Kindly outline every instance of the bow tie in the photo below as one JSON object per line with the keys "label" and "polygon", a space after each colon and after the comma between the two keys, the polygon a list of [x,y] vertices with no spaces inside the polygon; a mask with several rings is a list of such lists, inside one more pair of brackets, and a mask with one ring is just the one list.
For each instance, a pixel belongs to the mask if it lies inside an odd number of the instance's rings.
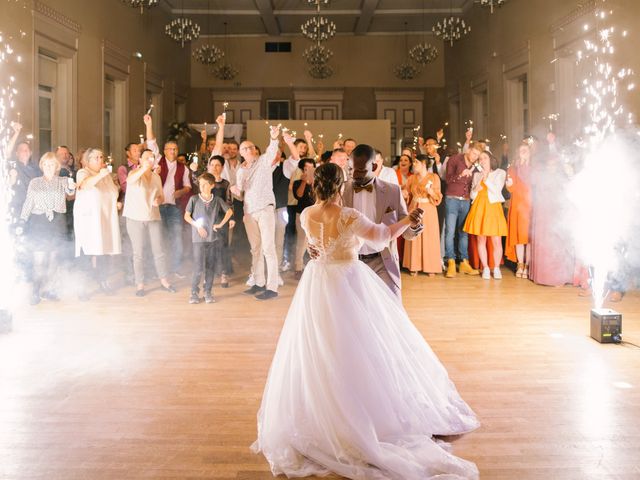
{"label": "bow tie", "polygon": [[369,185],[361,186],[355,186],[354,184],[354,193],[358,193],[364,191],[371,193],[373,192],[373,184],[371,183],[367,184]]}

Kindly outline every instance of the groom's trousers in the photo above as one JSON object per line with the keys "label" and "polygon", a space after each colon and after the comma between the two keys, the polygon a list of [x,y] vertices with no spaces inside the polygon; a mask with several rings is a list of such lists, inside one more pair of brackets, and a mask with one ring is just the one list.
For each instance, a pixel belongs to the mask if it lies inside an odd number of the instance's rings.
{"label": "groom's trousers", "polygon": [[380,253],[367,255],[359,255],[359,259],[372,269],[383,281],[398,298],[402,303],[401,291],[398,285],[393,280],[389,274],[384,263],[384,261]]}

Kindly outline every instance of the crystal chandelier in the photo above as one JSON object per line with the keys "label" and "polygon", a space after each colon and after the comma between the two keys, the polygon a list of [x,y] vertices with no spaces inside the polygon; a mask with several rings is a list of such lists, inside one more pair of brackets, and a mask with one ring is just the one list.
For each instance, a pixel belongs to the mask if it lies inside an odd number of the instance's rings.
{"label": "crystal chandelier", "polygon": [[412,60],[421,65],[426,65],[434,61],[437,57],[439,52],[438,52],[437,48],[432,45],[423,42],[412,47],[409,51],[409,56]]}
{"label": "crystal chandelier", "polygon": [[173,20],[165,26],[165,33],[176,42],[180,43],[183,48],[185,43],[197,39],[200,34],[200,26],[189,19],[184,17],[184,0],[182,3],[182,12],[181,17]]}
{"label": "crystal chandelier", "polygon": [[303,24],[301,26],[302,35],[313,41],[325,41],[335,36],[337,28],[335,23],[322,16],[318,15],[308,20]]}
{"label": "crystal chandelier", "polygon": [[128,5],[133,8],[140,8],[140,13],[143,14],[145,8],[149,9],[159,4],[159,0],[122,0],[122,2]]}
{"label": "crystal chandelier", "polygon": [[458,17],[452,16],[443,19],[433,26],[432,30],[434,34],[446,42],[449,41],[452,47],[454,42],[458,40],[463,36],[467,35],[471,30],[470,26],[466,25],[465,20]]}
{"label": "crystal chandelier", "polygon": [[314,78],[321,79],[325,79],[329,77],[333,74],[333,69],[329,65],[325,64],[317,64],[310,67],[308,71],[310,75]]}
{"label": "crystal chandelier", "polygon": [[495,7],[499,7],[503,5],[506,1],[507,0],[476,0],[476,3],[481,3],[479,4],[483,7],[490,7],[490,10],[492,14],[493,12]]}
{"label": "crystal chandelier", "polygon": [[330,59],[333,55],[333,52],[328,48],[318,43],[317,45],[314,45],[304,50],[303,56],[309,64],[314,65],[319,65],[326,64]]}
{"label": "crystal chandelier", "polygon": [[[192,54],[195,60],[204,65],[212,65],[216,63],[224,56],[224,52],[216,46],[212,44],[204,44],[194,50]],[[207,33],[211,33],[211,25],[209,20],[211,16],[210,7],[210,1],[208,1],[208,10]]]}

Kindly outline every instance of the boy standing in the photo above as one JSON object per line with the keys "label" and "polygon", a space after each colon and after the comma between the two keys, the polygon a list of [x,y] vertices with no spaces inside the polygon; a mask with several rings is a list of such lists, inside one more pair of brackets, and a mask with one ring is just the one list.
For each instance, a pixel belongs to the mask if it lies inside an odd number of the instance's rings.
{"label": "boy standing", "polygon": [[[197,196],[191,197],[187,205],[184,218],[192,227],[193,254],[194,258],[191,295],[189,301],[190,305],[200,303],[199,286],[203,271],[205,276],[204,287],[204,298],[206,303],[211,303],[215,301],[212,293],[212,289],[216,266],[215,263],[221,252],[222,238],[219,231],[229,220],[233,216],[233,211],[225,201],[211,193],[215,183],[215,177],[209,173],[204,173],[197,178],[200,192]],[[226,212],[220,223],[215,223],[220,211]]]}

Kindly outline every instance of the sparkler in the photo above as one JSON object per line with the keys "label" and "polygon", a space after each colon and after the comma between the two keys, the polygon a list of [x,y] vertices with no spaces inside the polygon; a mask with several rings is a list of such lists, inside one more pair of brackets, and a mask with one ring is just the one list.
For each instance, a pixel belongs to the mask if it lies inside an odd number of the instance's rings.
{"label": "sparkler", "polygon": [[226,120],[226,114],[229,104],[229,102],[223,102],[223,111],[222,115],[225,120]]}
{"label": "sparkler", "polygon": [[471,120],[467,120],[466,122],[465,120],[465,125],[467,128],[467,130],[473,132],[473,121]]}
{"label": "sparkler", "polygon": [[0,330],[5,332],[11,330],[11,315],[8,309],[12,300],[15,296],[15,286],[16,274],[14,258],[15,250],[14,239],[10,232],[11,224],[15,220],[11,218],[10,203],[13,194],[9,179],[9,173],[11,169],[8,156],[7,146],[11,136],[10,117],[14,115],[15,101],[18,91],[15,86],[16,80],[9,69],[12,66],[21,63],[21,57],[14,55],[14,51],[8,40],[0,32],[0,273]]}
{"label": "sparkler", "polygon": [[559,113],[553,113],[541,118],[544,120],[548,120],[549,122],[549,131],[552,132],[554,131],[553,125],[557,122],[560,115]]}
{"label": "sparkler", "polygon": [[[618,246],[628,240],[628,232],[632,219],[633,196],[637,189],[633,175],[633,166],[623,163],[634,156],[633,152],[616,134],[619,120],[625,116],[625,110],[617,96],[624,84],[629,91],[635,87],[630,81],[633,70],[626,68],[614,69],[613,62],[615,51],[613,42],[617,29],[613,26],[602,26],[612,12],[600,9],[595,12],[595,26],[592,31],[594,38],[585,41],[585,50],[577,52],[577,64],[587,64],[586,75],[580,83],[581,92],[576,100],[577,109],[586,112],[587,123],[583,130],[584,138],[577,140],[576,145],[584,149],[584,166],[581,172],[575,176],[569,188],[569,195],[576,208],[574,232],[578,254],[590,268],[592,292],[596,308],[601,308],[606,294],[605,287],[608,273],[617,269]],[[606,191],[607,201],[603,202],[597,198],[596,192],[600,191],[608,185],[616,185]],[[601,169],[601,158],[609,159],[607,169]],[[610,209],[612,205],[620,207],[613,216]],[[613,176],[611,172],[626,172],[626,174]],[[627,121],[632,121],[632,115],[626,114]],[[621,37],[628,36],[625,30]]]}
{"label": "sparkler", "polygon": [[418,143],[419,139],[419,133],[421,128],[420,124],[413,129],[413,149],[415,153],[417,150]]}
{"label": "sparkler", "polygon": [[152,105],[151,103],[147,111],[146,115],[150,115],[154,107],[153,103]]}

